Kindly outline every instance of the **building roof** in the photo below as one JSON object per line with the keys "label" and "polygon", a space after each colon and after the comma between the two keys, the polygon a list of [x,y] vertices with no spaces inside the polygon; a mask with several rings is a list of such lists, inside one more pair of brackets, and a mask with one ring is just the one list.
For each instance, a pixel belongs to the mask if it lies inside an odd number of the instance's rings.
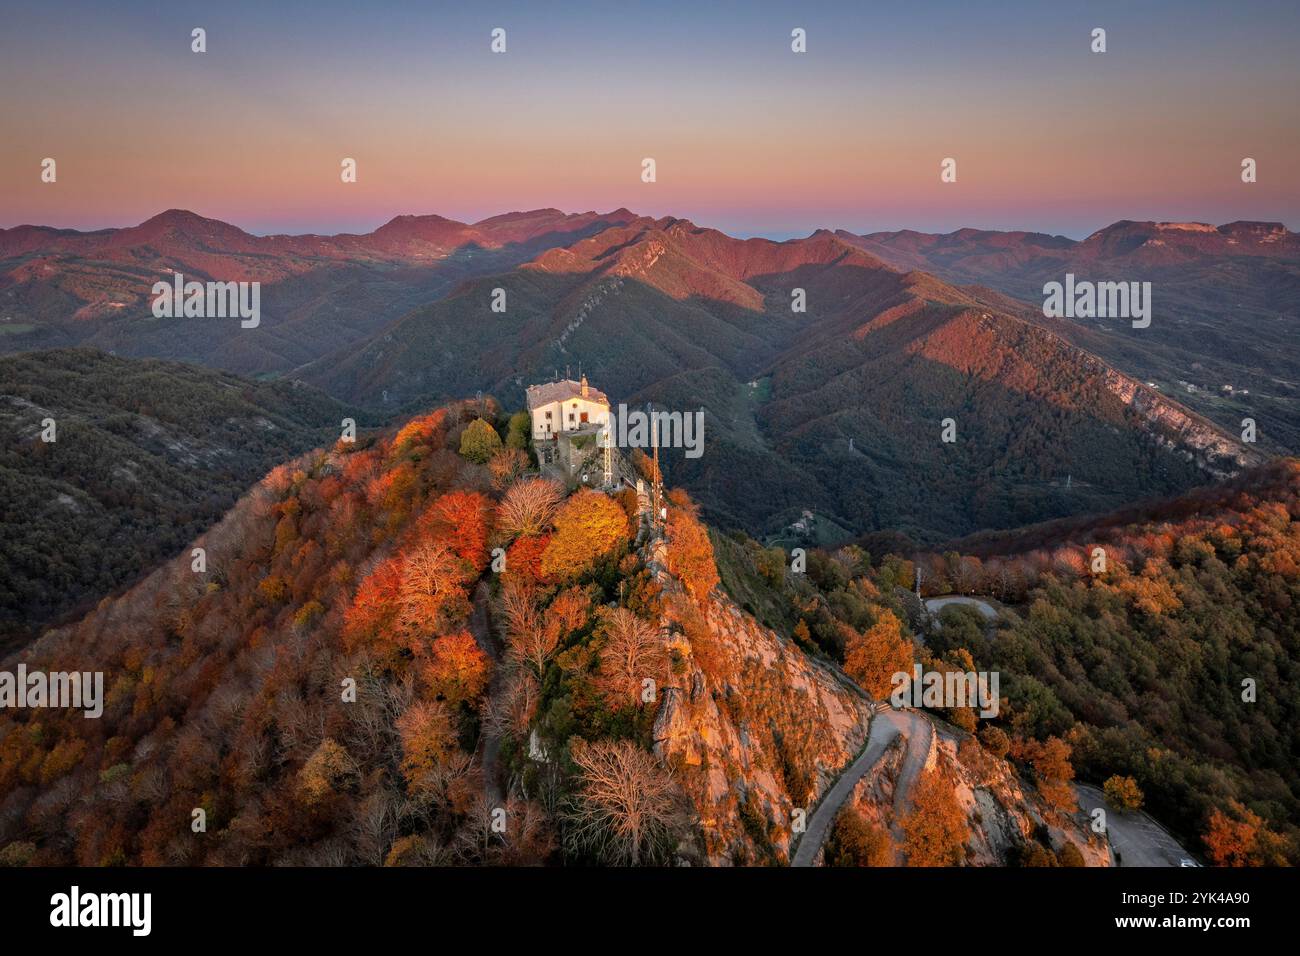
{"label": "building roof", "polygon": [[542,406],[571,399],[581,399],[608,407],[609,403],[607,396],[601,391],[588,385],[586,397],[582,395],[583,382],[566,379],[527,387],[527,404],[530,411]]}

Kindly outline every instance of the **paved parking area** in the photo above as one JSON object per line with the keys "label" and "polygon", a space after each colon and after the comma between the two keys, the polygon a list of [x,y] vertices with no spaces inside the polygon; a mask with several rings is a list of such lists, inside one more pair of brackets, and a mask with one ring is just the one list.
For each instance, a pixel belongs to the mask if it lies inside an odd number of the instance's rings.
{"label": "paved parking area", "polygon": [[1170,834],[1145,812],[1130,813],[1117,810],[1108,804],[1102,791],[1098,788],[1087,785],[1076,785],[1075,789],[1081,809],[1090,817],[1093,809],[1100,806],[1105,808],[1107,829],[1112,851],[1120,867],[1177,867],[1193,857]]}

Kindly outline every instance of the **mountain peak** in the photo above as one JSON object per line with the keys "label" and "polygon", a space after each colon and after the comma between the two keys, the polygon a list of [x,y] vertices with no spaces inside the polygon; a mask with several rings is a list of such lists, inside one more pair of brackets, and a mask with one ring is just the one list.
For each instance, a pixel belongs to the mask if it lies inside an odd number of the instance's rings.
{"label": "mountain peak", "polygon": [[[185,233],[212,232],[213,230],[241,232],[238,228],[223,221],[204,217],[187,209],[172,208],[158,214],[140,223],[134,230],[144,233],[152,234],[165,230]],[[129,232],[130,228],[120,231]]]}

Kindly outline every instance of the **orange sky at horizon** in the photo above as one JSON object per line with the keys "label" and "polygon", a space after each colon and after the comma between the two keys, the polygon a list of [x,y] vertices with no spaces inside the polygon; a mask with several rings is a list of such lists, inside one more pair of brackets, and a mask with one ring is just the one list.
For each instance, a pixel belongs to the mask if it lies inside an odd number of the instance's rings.
{"label": "orange sky at horizon", "polygon": [[[800,236],[821,227],[868,231],[888,229],[1024,228],[1082,236],[1117,219],[1271,220],[1300,229],[1300,133],[1293,87],[1278,81],[1296,69],[1270,59],[1248,74],[1215,60],[1189,71],[1142,62],[1117,49],[1110,62],[1079,52],[1036,84],[1029,68],[920,60],[915,71],[858,63],[833,49],[804,62],[776,43],[759,58],[737,40],[728,71],[690,60],[647,80],[637,70],[663,61],[648,54],[625,72],[598,71],[573,58],[496,57],[476,48],[420,63],[421,74],[377,68],[373,58],[343,60],[241,49],[241,58],[220,59],[221,47],[199,57],[184,47],[102,71],[72,43],[60,68],[57,51],[10,78],[16,93],[0,109],[7,135],[0,147],[0,227],[29,223],[86,229],[131,225],[169,208],[186,208],[257,233],[367,231],[400,214],[434,213],[465,220],[547,205],[573,212],[627,207],[641,214],[681,216],[740,235]],[[127,55],[158,44],[158,35],[121,35]],[[1242,157],[1258,160],[1259,182],[1241,183]],[[340,182],[340,160],[357,159],[358,182]],[[940,161],[957,159],[957,183],[940,183]],[[41,183],[41,159],[58,160],[58,182]],[[657,182],[640,182],[641,159],[657,162]]]}

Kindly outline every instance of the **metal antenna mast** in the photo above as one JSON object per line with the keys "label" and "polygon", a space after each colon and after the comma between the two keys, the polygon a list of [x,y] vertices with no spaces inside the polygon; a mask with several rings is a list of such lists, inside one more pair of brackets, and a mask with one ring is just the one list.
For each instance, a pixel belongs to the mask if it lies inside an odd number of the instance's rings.
{"label": "metal antenna mast", "polygon": [[648,416],[651,428],[651,437],[653,456],[652,490],[653,494],[653,524],[659,527],[661,520],[660,502],[661,486],[661,477],[659,461],[658,424],[654,416],[652,405],[647,403]]}

